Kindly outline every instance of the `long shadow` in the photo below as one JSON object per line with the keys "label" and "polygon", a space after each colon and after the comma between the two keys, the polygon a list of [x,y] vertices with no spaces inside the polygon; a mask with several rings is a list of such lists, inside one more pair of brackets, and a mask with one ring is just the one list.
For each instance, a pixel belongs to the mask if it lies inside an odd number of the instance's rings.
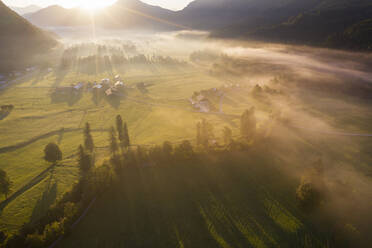
{"label": "long shadow", "polygon": [[60,69],[54,74],[56,75],[56,79],[53,85],[53,87],[58,87],[60,84],[64,79],[68,73],[68,69]]}
{"label": "long shadow", "polygon": [[33,87],[35,85],[46,76],[49,72],[46,70],[40,70],[38,74],[36,76],[32,83]]}
{"label": "long shadow", "polygon": [[61,129],[59,134],[57,144],[60,145],[64,137],[64,129]]}
{"label": "long shadow", "polygon": [[7,205],[13,201],[18,197],[28,190],[42,181],[46,177],[49,172],[53,170],[56,165],[57,164],[54,164],[52,165],[43,171],[38,175],[34,178],[28,183],[16,192],[12,194],[9,198],[4,201],[0,203],[0,211],[2,211]]}
{"label": "long shadow", "polygon": [[51,102],[54,103],[66,103],[70,106],[72,106],[80,101],[83,95],[83,92],[81,91],[74,91],[72,88],[70,91],[66,92],[55,92],[52,94],[51,95]]}
{"label": "long shadow", "polygon": [[[42,197],[38,200],[33,210],[31,217],[31,222],[37,221],[50,207],[52,205],[53,205],[57,197],[57,184],[55,183],[51,186],[49,185],[43,193]],[[50,176],[50,181],[52,181],[53,175]]]}
{"label": "long shadow", "polygon": [[1,113],[0,111],[0,120],[2,120],[6,118],[6,117],[10,115],[10,112]]}

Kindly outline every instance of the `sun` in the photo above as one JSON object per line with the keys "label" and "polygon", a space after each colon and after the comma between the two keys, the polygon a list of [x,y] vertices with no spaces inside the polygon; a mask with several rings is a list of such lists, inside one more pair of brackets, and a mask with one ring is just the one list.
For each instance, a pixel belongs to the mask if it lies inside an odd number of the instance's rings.
{"label": "sun", "polygon": [[94,11],[102,9],[111,5],[117,1],[115,0],[81,0],[80,3],[81,1],[80,7],[83,9],[90,11]]}

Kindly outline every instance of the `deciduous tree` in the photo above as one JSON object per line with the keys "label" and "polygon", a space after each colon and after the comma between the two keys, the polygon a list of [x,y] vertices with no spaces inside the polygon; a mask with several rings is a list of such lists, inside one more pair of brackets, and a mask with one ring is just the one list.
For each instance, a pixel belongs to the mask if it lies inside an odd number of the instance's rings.
{"label": "deciduous tree", "polygon": [[58,145],[54,143],[50,143],[45,147],[44,152],[45,156],[44,157],[45,160],[52,163],[56,163],[58,161],[62,160],[62,153]]}

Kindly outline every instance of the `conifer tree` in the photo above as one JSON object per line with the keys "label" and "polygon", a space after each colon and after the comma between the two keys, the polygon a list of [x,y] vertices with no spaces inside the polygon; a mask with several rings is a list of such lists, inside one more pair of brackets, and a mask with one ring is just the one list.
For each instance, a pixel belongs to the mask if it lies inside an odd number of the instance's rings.
{"label": "conifer tree", "polygon": [[86,123],[84,130],[84,146],[87,151],[92,152],[93,152],[94,148],[94,144],[92,135],[91,134],[90,124],[88,123]]}
{"label": "conifer tree", "polygon": [[112,155],[115,155],[117,153],[118,147],[117,141],[115,133],[115,130],[113,126],[110,131],[110,135],[109,139],[110,145],[110,151]]}
{"label": "conifer tree", "polygon": [[131,144],[130,141],[129,133],[128,130],[127,123],[124,123],[123,132],[123,143],[125,148],[129,148]]}
{"label": "conifer tree", "polygon": [[241,133],[242,137],[248,139],[253,137],[256,131],[256,126],[255,109],[253,106],[250,110],[246,110],[241,117]]}

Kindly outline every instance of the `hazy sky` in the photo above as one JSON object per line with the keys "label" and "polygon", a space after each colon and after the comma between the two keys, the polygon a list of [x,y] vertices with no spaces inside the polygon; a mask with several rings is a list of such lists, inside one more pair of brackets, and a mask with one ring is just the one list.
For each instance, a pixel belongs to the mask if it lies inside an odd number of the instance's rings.
{"label": "hazy sky", "polygon": [[[64,7],[75,7],[81,5],[90,1],[91,0],[3,0],[4,3],[10,6],[24,6],[34,4],[44,7],[50,5],[56,4],[60,5]],[[161,7],[177,10],[184,8],[187,4],[191,2],[193,0],[141,0],[141,1],[154,5],[163,6]],[[105,2],[112,1],[110,2],[115,2],[115,0],[97,0],[100,1]]]}

